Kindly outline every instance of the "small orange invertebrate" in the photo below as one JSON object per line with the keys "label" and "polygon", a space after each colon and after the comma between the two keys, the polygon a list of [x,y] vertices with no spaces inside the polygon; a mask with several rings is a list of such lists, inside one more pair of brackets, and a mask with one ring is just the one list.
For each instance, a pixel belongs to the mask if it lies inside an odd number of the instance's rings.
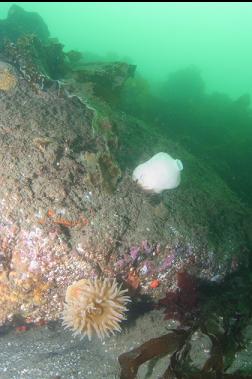
{"label": "small orange invertebrate", "polygon": [[84,226],[89,224],[89,220],[83,216],[80,216],[80,218],[78,220],[74,221],[66,219],[62,217],[55,218],[56,214],[56,213],[54,210],[50,209],[47,210],[46,216],[39,219],[38,218],[38,223],[42,225],[44,225],[46,222],[46,217],[51,218],[52,218],[52,222],[55,224],[62,225],[66,227],[73,227],[79,225],[84,225]]}
{"label": "small orange invertebrate", "polygon": [[57,224],[62,225],[67,227],[71,227],[75,226],[80,222],[76,221],[73,221],[62,218],[59,218],[55,220],[54,223]]}
{"label": "small orange invertebrate", "polygon": [[150,284],[150,287],[153,289],[157,288],[160,284],[160,281],[158,279],[154,279]]}
{"label": "small orange invertebrate", "polygon": [[89,220],[83,216],[81,216],[79,222],[80,223],[84,225],[88,225],[89,224]]}
{"label": "small orange invertebrate", "polygon": [[29,328],[29,326],[27,325],[21,325],[19,326],[18,326],[14,329],[18,332],[24,332],[28,330]]}
{"label": "small orange invertebrate", "polygon": [[50,217],[54,217],[56,213],[51,209],[48,209],[47,216]]}
{"label": "small orange invertebrate", "polygon": [[132,270],[128,273],[128,275],[126,282],[133,288],[136,289],[140,286],[140,279],[137,272],[134,269]]}
{"label": "small orange invertebrate", "polygon": [[41,327],[47,325],[47,321],[43,319],[39,319],[39,320],[35,322],[35,324],[37,327]]}
{"label": "small orange invertebrate", "polygon": [[45,217],[43,218],[38,219],[38,223],[42,225],[43,225],[47,222],[46,221]]}

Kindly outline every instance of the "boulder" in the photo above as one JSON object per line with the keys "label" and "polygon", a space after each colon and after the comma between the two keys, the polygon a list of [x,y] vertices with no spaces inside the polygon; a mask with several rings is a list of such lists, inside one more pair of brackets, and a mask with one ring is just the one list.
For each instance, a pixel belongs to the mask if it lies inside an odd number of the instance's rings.
{"label": "boulder", "polygon": [[[131,296],[136,299],[143,297],[144,301],[155,301],[163,297],[168,289],[174,289],[178,272],[187,272],[196,277],[211,281],[221,281],[227,273],[234,272],[247,263],[251,242],[250,237],[251,223],[246,210],[225,183],[215,172],[178,145],[164,136],[161,132],[115,108],[110,96],[118,96],[125,80],[134,73],[135,67],[124,63],[95,63],[80,67],[72,66],[62,51],[62,45],[27,35],[0,47],[0,325],[20,317],[26,322],[57,320],[61,316],[66,288],[78,279],[102,277],[115,278],[129,289]],[[156,195],[145,194],[132,180],[132,172],[135,167],[162,150],[182,160],[184,166],[179,187]],[[60,64],[56,70],[53,57],[59,57]],[[91,83],[93,91],[86,92],[86,83]]]}
{"label": "boulder", "polygon": [[4,20],[0,20],[0,44],[6,39],[11,41],[16,42],[18,38],[26,34],[33,34],[41,40],[45,42],[49,37],[49,31],[47,26],[39,14],[35,12],[28,12],[23,9],[19,6],[14,3],[9,9],[7,18]]}

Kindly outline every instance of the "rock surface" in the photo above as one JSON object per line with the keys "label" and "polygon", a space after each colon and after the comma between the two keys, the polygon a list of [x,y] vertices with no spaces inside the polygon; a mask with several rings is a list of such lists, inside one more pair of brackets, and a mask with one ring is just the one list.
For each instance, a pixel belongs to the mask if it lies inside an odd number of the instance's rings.
{"label": "rock surface", "polygon": [[34,34],[43,41],[46,41],[49,37],[49,31],[47,26],[42,19],[38,13],[25,11],[18,5],[15,4],[10,7],[7,18],[4,20],[0,20],[0,45],[6,39],[7,39],[15,43],[21,35],[28,34]]}

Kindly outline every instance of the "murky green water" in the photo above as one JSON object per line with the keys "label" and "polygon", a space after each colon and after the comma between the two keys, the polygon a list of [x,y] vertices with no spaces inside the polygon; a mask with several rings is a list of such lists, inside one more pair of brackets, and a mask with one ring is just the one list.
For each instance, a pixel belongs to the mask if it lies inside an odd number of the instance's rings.
{"label": "murky green water", "polygon": [[[137,64],[139,72],[153,82],[162,81],[171,72],[193,64],[199,67],[208,91],[220,91],[226,93],[234,98],[248,92],[251,93],[252,83],[251,71],[252,57],[250,46],[252,31],[251,19],[252,15],[252,3],[182,3],[124,3],[67,3],[34,3],[18,2],[25,10],[39,12],[47,24],[52,36],[58,38],[65,45],[66,49],[77,49],[85,53],[90,52],[106,59],[117,58],[121,59],[127,57],[128,60]],[[5,2],[0,5],[1,18],[5,17],[11,3]]]}

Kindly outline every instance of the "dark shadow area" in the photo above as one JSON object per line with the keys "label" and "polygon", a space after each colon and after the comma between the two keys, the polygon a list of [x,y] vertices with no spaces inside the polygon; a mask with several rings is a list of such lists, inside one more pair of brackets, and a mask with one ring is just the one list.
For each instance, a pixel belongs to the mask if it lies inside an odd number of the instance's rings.
{"label": "dark shadow area", "polygon": [[[252,310],[252,275],[251,266],[241,268],[236,272],[229,275],[220,283],[197,280],[186,273],[180,273],[178,277],[177,290],[167,292],[165,298],[159,301],[158,308],[164,308],[164,319],[175,319],[181,322],[179,328],[145,342],[131,351],[120,356],[119,361],[122,369],[120,379],[135,379],[139,366],[149,360],[149,373],[151,373],[158,360],[166,354],[170,355],[170,364],[161,379],[178,378],[251,378],[251,367],[245,367],[234,375],[225,373],[234,360],[237,352],[245,348],[246,344],[246,337],[245,330],[251,320]],[[197,370],[191,366],[190,353],[192,335],[196,332],[200,332],[211,339],[212,345],[210,356],[206,361],[202,370]]]}

